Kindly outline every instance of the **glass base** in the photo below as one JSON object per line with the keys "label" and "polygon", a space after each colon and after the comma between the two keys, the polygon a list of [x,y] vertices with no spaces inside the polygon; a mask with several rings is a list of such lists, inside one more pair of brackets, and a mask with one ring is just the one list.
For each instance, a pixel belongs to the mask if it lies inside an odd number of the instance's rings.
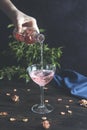
{"label": "glass base", "polygon": [[43,114],[49,113],[53,111],[54,108],[52,108],[54,107],[49,104],[42,105],[36,104],[34,105],[33,105],[31,109],[34,113]]}

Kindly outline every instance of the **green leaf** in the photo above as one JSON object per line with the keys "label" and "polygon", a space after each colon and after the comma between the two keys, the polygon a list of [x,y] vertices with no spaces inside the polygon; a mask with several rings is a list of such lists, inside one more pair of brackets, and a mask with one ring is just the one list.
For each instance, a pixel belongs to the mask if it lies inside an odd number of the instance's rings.
{"label": "green leaf", "polygon": [[[30,78],[26,71],[26,68],[30,65],[37,63],[40,63],[41,57],[41,51],[40,44],[39,43],[30,45],[26,45],[24,42],[20,42],[14,39],[12,35],[11,33],[9,36],[8,51],[7,50],[2,52],[1,55],[1,56],[4,55],[4,60],[6,57],[6,61],[8,62],[11,56],[11,59],[15,59],[16,60],[16,64],[15,65],[13,64],[9,66],[10,65],[7,65],[3,66],[0,70],[0,79],[7,78],[9,79],[7,80],[13,80],[11,79],[15,77],[15,76],[19,79],[25,79],[26,83],[30,81]],[[55,64],[58,68],[61,68],[60,60],[62,56],[63,52],[62,51],[63,47],[50,48],[47,43],[44,43],[43,50],[43,57],[44,63],[51,63]],[[9,24],[7,28],[9,29],[13,27],[14,26],[13,24]],[[40,32],[44,32],[45,31],[44,29],[40,29]],[[7,61],[7,57],[8,55],[8,59]]]}
{"label": "green leaf", "polygon": [[12,24],[10,24],[6,27],[9,28],[14,27],[14,25]]}

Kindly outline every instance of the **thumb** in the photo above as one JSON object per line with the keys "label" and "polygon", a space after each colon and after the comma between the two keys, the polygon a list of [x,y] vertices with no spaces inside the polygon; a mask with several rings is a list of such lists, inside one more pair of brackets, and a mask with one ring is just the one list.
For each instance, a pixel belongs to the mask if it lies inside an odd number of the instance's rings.
{"label": "thumb", "polygon": [[15,27],[18,33],[21,33],[22,29],[22,24],[21,23],[17,23]]}

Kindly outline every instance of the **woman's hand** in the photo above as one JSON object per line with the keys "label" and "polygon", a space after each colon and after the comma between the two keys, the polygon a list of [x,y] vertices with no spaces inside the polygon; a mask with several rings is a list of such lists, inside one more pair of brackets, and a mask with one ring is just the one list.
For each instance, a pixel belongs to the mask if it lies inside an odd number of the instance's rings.
{"label": "woman's hand", "polygon": [[30,27],[34,28],[39,34],[39,28],[38,28],[36,19],[32,17],[25,14],[19,10],[15,10],[17,11],[13,12],[12,19],[13,23],[15,26],[18,32],[21,32],[22,28],[25,27]]}
{"label": "woman's hand", "polygon": [[22,12],[18,9],[16,7],[10,0],[0,0],[0,8],[4,13],[5,11],[5,15],[6,13],[8,17],[12,20],[14,25],[15,25],[15,27],[19,33],[20,31],[21,33],[22,27],[33,27],[38,33],[39,31],[39,29],[37,25],[36,19],[30,16],[29,16]]}

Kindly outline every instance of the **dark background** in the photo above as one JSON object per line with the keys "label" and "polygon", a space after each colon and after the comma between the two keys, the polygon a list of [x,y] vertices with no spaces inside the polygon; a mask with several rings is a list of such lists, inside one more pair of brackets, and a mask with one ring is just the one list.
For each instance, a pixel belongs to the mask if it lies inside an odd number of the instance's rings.
{"label": "dark background", "polygon": [[[46,41],[49,45],[51,47],[56,47],[63,46],[63,56],[61,60],[61,64],[62,68],[73,69],[85,75],[87,75],[87,0],[30,0],[14,0],[12,1],[16,6],[18,8],[25,13],[36,18],[39,26],[39,28],[44,28],[45,30]],[[9,32],[6,26],[11,22],[6,15],[2,12],[0,12],[0,51],[4,49],[6,50],[8,43],[8,38]],[[5,59],[1,58],[1,63],[3,59],[4,60]]]}

